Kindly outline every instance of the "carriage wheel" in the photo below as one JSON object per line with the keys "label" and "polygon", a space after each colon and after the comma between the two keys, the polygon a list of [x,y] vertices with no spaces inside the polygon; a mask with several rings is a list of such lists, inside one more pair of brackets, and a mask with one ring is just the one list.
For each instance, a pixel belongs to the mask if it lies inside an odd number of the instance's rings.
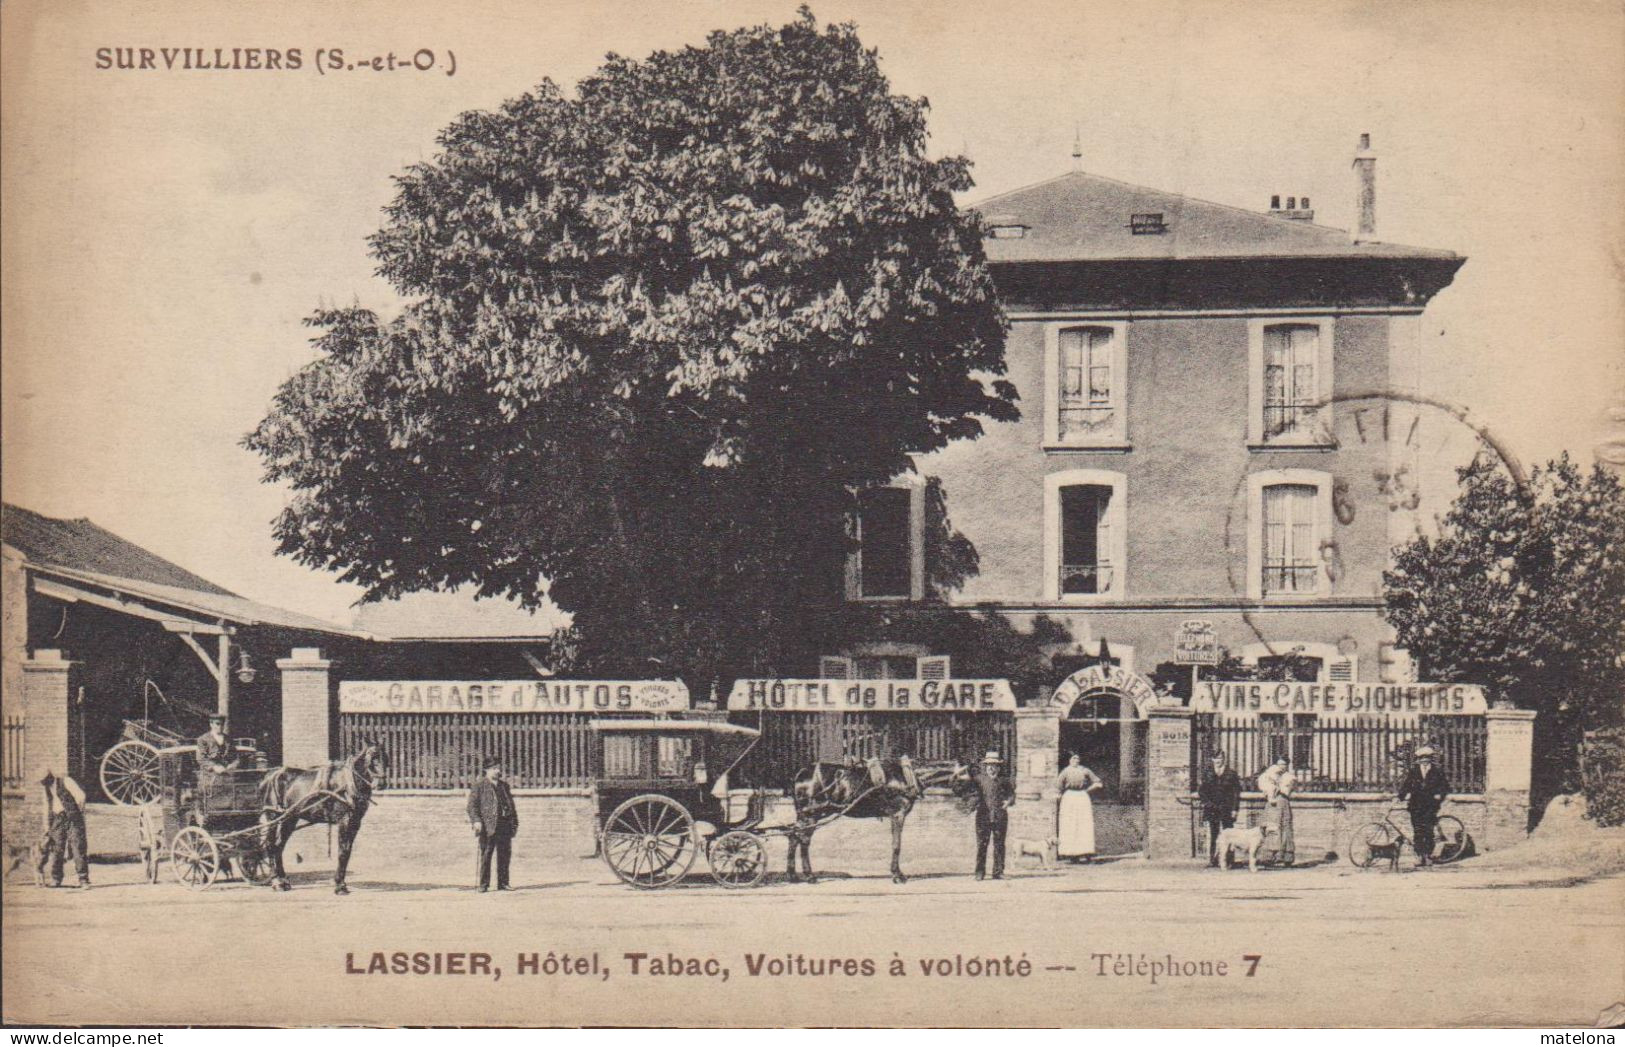
{"label": "carriage wheel", "polygon": [[189,826],[180,830],[171,842],[170,851],[171,868],[176,880],[192,889],[202,889],[212,885],[221,870],[221,860],[218,846],[208,832],[198,826]]}
{"label": "carriage wheel", "polygon": [[119,743],[105,753],[100,764],[100,779],[104,793],[113,803],[123,806],[139,806],[156,801],[160,795],[157,750],[146,742],[135,740],[126,740]]}
{"label": "carriage wheel", "polygon": [[756,886],[762,882],[767,872],[767,857],[765,848],[757,835],[750,832],[737,830],[726,833],[712,841],[708,850],[708,858],[713,876],[718,883],[728,888],[746,888]]}
{"label": "carriage wheel", "polygon": [[1435,830],[1435,850],[1431,860],[1441,864],[1453,862],[1463,856],[1467,849],[1470,839],[1464,825],[1459,819],[1448,815],[1437,818]]}
{"label": "carriage wheel", "polygon": [[693,834],[693,821],[687,810],[670,798],[656,794],[646,794],[631,798],[618,806],[605,823],[602,848],[605,861],[621,880],[639,889],[654,889],[668,886],[682,879],[694,862],[698,851]]}
{"label": "carriage wheel", "polygon": [[1361,868],[1369,868],[1374,860],[1372,852],[1373,847],[1385,847],[1392,846],[1398,838],[1391,826],[1383,822],[1374,822],[1358,828],[1350,838],[1349,857],[1353,864]]}
{"label": "carriage wheel", "polygon": [[241,853],[233,857],[231,862],[233,870],[238,877],[248,883],[258,886],[264,886],[270,884],[274,878],[274,865],[269,856],[261,851],[255,850]]}
{"label": "carriage wheel", "polygon": [[154,806],[149,804],[141,807],[138,823],[138,848],[147,882],[156,883],[158,879],[160,862],[162,852],[159,828],[159,814]]}

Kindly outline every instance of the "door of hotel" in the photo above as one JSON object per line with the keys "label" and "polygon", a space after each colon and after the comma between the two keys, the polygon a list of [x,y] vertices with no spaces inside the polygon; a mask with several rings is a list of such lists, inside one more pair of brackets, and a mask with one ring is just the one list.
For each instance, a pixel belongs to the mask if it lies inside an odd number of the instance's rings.
{"label": "door of hotel", "polygon": [[1139,716],[1134,702],[1117,690],[1104,690],[1084,694],[1071,704],[1059,724],[1058,766],[1063,768],[1074,754],[1103,781],[1105,787],[1092,794],[1097,852],[1104,857],[1144,852],[1146,833],[1145,781],[1147,722]]}

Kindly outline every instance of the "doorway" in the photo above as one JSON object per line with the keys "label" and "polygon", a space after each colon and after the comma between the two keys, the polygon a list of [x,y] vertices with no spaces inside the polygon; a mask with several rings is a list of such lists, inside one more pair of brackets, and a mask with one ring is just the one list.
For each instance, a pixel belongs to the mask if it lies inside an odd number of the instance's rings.
{"label": "doorway", "polygon": [[1103,788],[1092,794],[1097,852],[1101,856],[1123,855],[1144,852],[1146,839],[1145,789],[1147,722],[1138,718],[1134,703],[1115,690],[1085,694],[1076,701],[1059,724],[1058,766],[1064,768],[1073,754],[1105,784]]}

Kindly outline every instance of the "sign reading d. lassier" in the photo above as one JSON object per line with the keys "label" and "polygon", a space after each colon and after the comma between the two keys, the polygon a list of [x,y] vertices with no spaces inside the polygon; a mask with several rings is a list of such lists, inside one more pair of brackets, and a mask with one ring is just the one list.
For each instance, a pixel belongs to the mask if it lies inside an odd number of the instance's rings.
{"label": "sign reading d. lassier", "polygon": [[834,679],[746,679],[735,681],[727,701],[728,710],[760,710],[826,712],[851,711],[897,711],[901,712],[936,711],[1014,711],[1017,704],[1007,679],[936,680],[880,680],[854,681]]}
{"label": "sign reading d. lassier", "polygon": [[1398,683],[1394,684],[1200,681],[1191,704],[1193,711],[1235,714],[1288,713],[1415,715],[1426,714],[1483,714],[1488,707],[1481,686],[1468,684],[1418,683]]}
{"label": "sign reading d. lassier", "polygon": [[344,681],[339,687],[339,707],[341,713],[517,713],[540,712],[669,712],[689,708],[689,692],[682,681],[598,681],[526,680],[518,681]]}

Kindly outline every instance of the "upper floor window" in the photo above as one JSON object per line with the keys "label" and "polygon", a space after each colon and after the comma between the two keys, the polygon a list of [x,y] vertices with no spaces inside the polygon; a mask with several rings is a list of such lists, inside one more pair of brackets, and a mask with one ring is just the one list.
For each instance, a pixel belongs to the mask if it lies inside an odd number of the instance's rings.
{"label": "upper floor window", "polygon": [[1087,602],[1122,599],[1126,543],[1124,533],[1126,482],[1123,474],[1098,470],[1071,470],[1046,476],[1045,597],[1050,600]]}
{"label": "upper floor window", "polygon": [[1317,590],[1319,572],[1315,510],[1316,488],[1300,484],[1280,484],[1264,488],[1263,494],[1264,558],[1261,590],[1265,596],[1284,593],[1312,593]]}
{"label": "upper floor window", "polygon": [[1061,488],[1061,558],[1059,588],[1060,596],[1101,594],[1109,591],[1112,583],[1111,530],[1110,512],[1112,488],[1102,485],[1073,485]]}
{"label": "upper floor window", "polygon": [[1332,527],[1330,474],[1318,471],[1292,469],[1254,473],[1248,477],[1249,513],[1248,546],[1249,560],[1249,595],[1253,598],[1320,596],[1330,593],[1330,579],[1325,566],[1336,558]]}
{"label": "upper floor window", "polygon": [[856,525],[858,548],[848,561],[847,593],[850,599],[919,599],[923,597],[923,486],[913,485],[904,487],[875,487],[859,492]]}
{"label": "upper floor window", "polygon": [[1125,324],[1119,322],[1077,325],[1052,324],[1046,330],[1046,398],[1045,443],[1052,447],[1126,448],[1126,416],[1125,397],[1126,375]]}
{"label": "upper floor window", "polygon": [[1249,443],[1273,447],[1324,447],[1332,443],[1329,400],[1332,394],[1332,323],[1330,319],[1256,320],[1250,323],[1250,392]]}
{"label": "upper floor window", "polygon": [[948,679],[950,675],[950,658],[946,656],[925,656],[897,653],[856,653],[847,655],[821,656],[819,660],[819,674],[822,679],[897,679],[901,680],[924,679]]}

